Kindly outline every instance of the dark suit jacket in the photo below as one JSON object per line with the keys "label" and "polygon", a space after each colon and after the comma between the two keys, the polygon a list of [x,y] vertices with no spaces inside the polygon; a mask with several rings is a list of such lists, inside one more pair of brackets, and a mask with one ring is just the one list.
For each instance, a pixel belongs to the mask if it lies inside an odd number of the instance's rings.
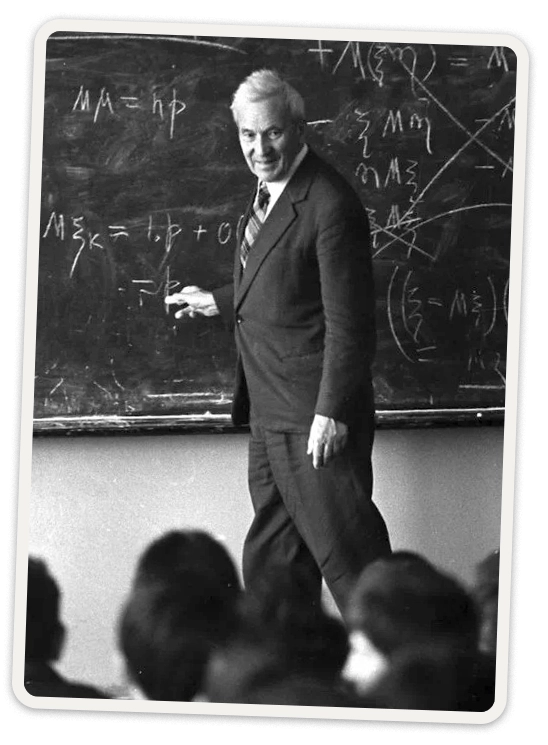
{"label": "dark suit jacket", "polygon": [[373,409],[370,369],[375,347],[374,292],[368,219],[360,200],[348,183],[329,165],[310,150],[269,214],[250,252],[244,273],[240,267],[239,252],[240,234],[234,262],[234,284],[213,292],[221,314],[234,320],[238,356],[232,417],[236,424],[248,423],[250,401],[254,418],[272,431],[308,431],[315,413],[321,414],[352,425]]}

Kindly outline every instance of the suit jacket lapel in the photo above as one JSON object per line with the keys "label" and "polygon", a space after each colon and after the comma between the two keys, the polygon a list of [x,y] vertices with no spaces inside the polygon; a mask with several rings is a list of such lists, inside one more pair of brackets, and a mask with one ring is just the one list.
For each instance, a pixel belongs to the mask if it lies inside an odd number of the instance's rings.
{"label": "suit jacket lapel", "polygon": [[[263,262],[298,215],[295,205],[306,197],[314,172],[315,155],[309,151],[272,209],[262,227],[250,251],[244,272],[240,272],[239,245],[238,241],[236,261],[237,265],[238,282],[236,280],[236,267],[235,271],[235,310],[241,304]],[[246,226],[243,220],[242,225]]]}

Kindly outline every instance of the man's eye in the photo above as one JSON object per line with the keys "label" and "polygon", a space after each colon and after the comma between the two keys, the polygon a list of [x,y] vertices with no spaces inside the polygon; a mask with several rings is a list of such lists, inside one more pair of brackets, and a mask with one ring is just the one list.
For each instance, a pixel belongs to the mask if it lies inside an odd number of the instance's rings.
{"label": "man's eye", "polygon": [[282,130],[276,129],[271,129],[273,130],[269,130],[268,135],[269,139],[276,139],[280,137],[282,133]]}
{"label": "man's eye", "polygon": [[245,140],[246,141],[252,141],[253,139],[253,133],[249,132],[242,132],[240,135],[241,139]]}

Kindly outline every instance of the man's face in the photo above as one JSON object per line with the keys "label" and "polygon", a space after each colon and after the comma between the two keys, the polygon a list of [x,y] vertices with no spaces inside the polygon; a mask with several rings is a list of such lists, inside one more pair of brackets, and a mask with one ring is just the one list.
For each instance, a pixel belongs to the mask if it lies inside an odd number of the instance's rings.
{"label": "man's face", "polygon": [[303,124],[292,121],[281,99],[274,97],[260,101],[243,103],[237,113],[238,117],[237,123],[240,143],[246,161],[251,171],[262,181],[273,182],[284,179],[302,145]]}

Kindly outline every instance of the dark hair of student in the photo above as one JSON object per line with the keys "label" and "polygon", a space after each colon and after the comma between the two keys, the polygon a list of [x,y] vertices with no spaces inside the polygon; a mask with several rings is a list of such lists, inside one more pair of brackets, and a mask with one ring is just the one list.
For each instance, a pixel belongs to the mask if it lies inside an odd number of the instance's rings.
{"label": "dark hair of student", "polygon": [[31,557],[28,563],[27,604],[25,654],[26,658],[53,662],[59,658],[64,635],[64,628],[60,620],[60,592],[57,582],[50,573],[44,561]]}
{"label": "dark hair of student", "polygon": [[193,570],[204,576],[209,576],[228,591],[238,595],[240,588],[240,583],[233,560],[224,546],[207,532],[198,530],[174,530],[166,533],[154,541],[145,549],[138,562],[133,585],[140,585],[147,583],[172,585],[177,583],[178,573]]}
{"label": "dark hair of student", "polygon": [[376,561],[366,567],[360,576],[352,593],[348,607],[347,618],[352,628],[363,631],[378,650],[388,656],[407,644],[424,642],[439,643],[443,642],[462,649],[476,650],[478,635],[478,613],[473,599],[457,580],[435,568],[430,562],[416,554],[407,552],[396,552],[390,556]]}
{"label": "dark hair of student", "polygon": [[210,661],[205,688],[209,701],[232,703],[246,701],[258,690],[277,686],[288,678],[298,678],[316,682],[317,687],[336,685],[348,654],[347,632],[339,620],[330,616],[315,602],[307,574],[294,568],[271,566],[265,574],[263,580],[254,584],[253,588],[244,595],[239,606],[239,622],[237,630],[226,646],[220,648]]}
{"label": "dark hair of student", "polygon": [[200,582],[199,578],[192,574],[185,595],[181,591],[150,587],[134,590],[123,611],[119,626],[119,645],[126,661],[127,669],[132,679],[149,699],[167,701],[189,701],[200,691],[202,679],[208,659],[216,645],[224,640],[231,629],[231,608],[223,603],[216,594],[216,588]]}

